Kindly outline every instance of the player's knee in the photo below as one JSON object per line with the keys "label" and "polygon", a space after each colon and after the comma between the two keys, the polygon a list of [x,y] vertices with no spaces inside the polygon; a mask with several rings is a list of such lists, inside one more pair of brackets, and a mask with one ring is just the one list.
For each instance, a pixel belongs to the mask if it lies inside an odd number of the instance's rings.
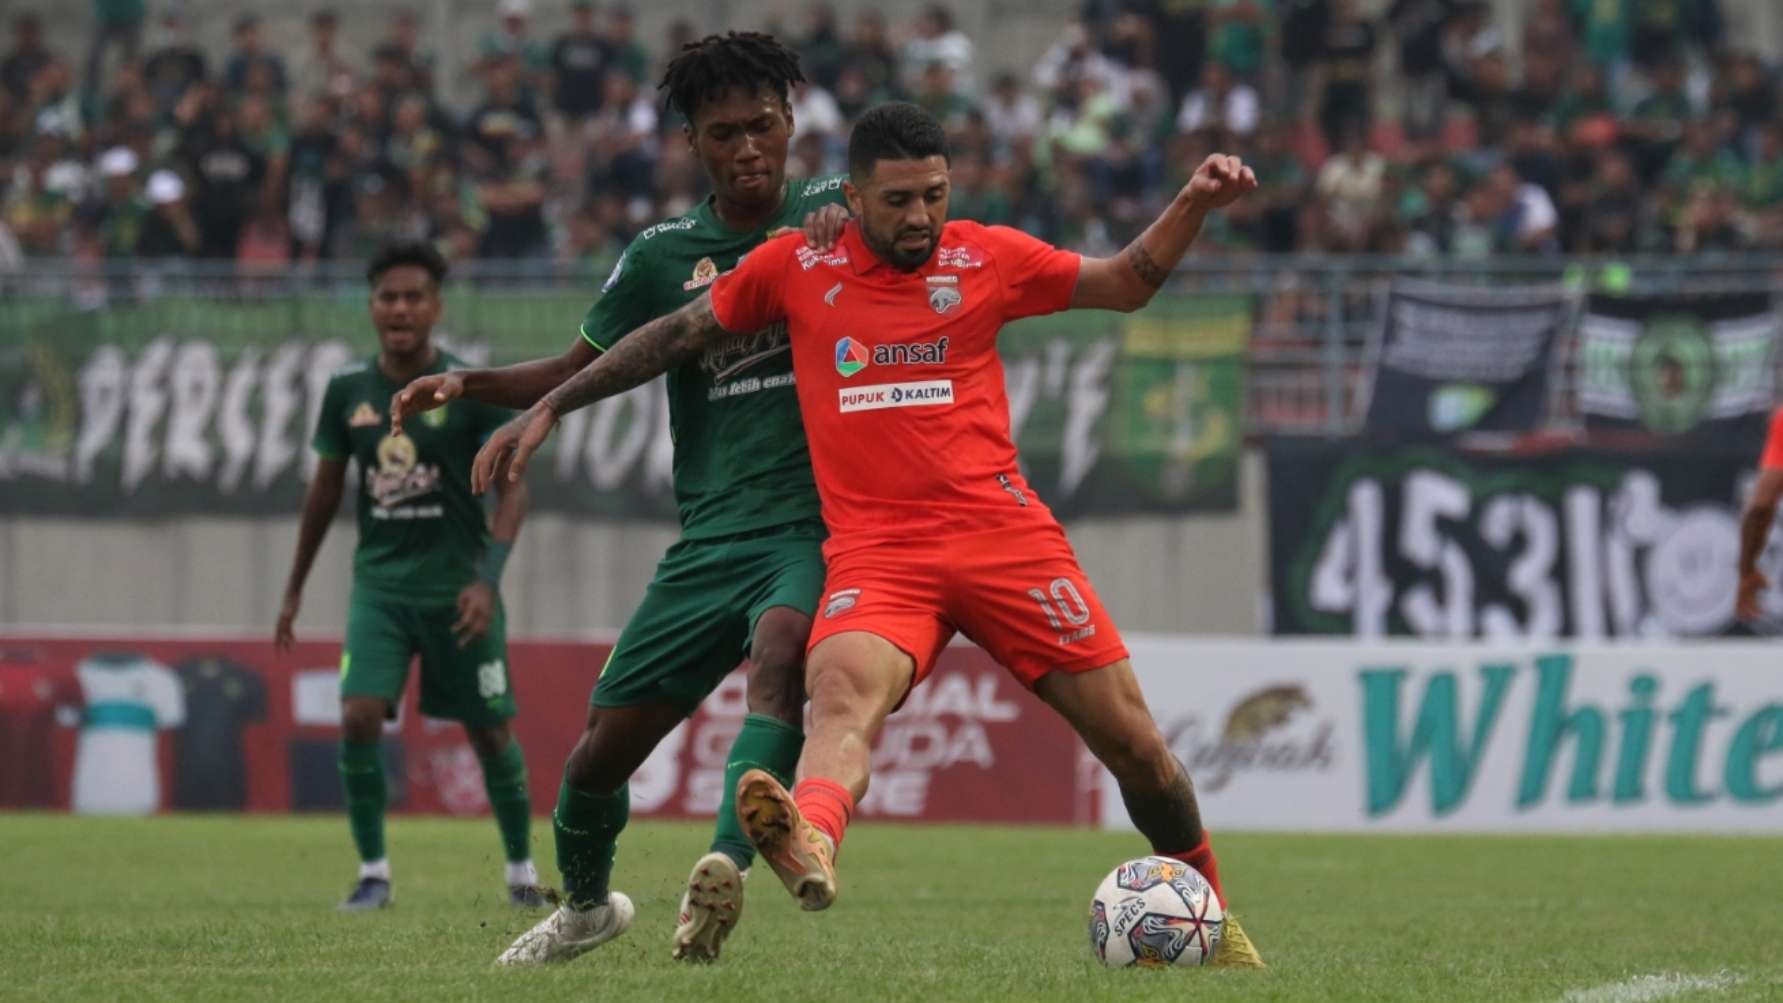
{"label": "player's knee", "polygon": [[372,744],[380,739],[386,711],[383,701],[368,699],[354,698],[342,702],[342,728],[345,739],[356,744]]}
{"label": "player's knee", "polygon": [[629,778],[629,771],[618,770],[610,755],[602,755],[597,727],[591,724],[581,735],[566,762],[564,774],[566,782],[575,789],[588,792],[608,792],[616,789]]}
{"label": "player's knee", "polygon": [[797,645],[757,645],[747,689],[747,704],[749,712],[769,716],[790,723],[796,723],[801,719],[804,701],[803,652]]}
{"label": "player's knee", "polygon": [[1126,740],[1114,743],[1100,754],[1101,759],[1123,788],[1150,791],[1162,791],[1172,786],[1182,767],[1162,735],[1148,720],[1146,728],[1138,729]]}
{"label": "player's knee", "polygon": [[869,716],[873,701],[873,694],[869,693],[860,675],[838,665],[816,666],[807,681],[813,716],[824,720],[863,721]]}
{"label": "player's knee", "polygon": [[467,738],[480,759],[487,760],[499,755],[506,749],[511,737],[508,729],[504,726],[492,728],[482,728],[466,727]]}

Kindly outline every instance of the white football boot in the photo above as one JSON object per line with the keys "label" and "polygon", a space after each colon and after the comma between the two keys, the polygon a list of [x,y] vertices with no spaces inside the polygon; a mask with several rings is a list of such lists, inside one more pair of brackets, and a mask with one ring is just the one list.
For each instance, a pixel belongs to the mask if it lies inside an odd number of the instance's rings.
{"label": "white football boot", "polygon": [[611,891],[607,903],[585,912],[574,910],[567,905],[561,906],[520,937],[497,958],[496,964],[506,966],[549,964],[569,961],[617,937],[629,928],[635,915],[634,903],[622,893]]}
{"label": "white football boot", "polygon": [[680,907],[671,956],[677,960],[716,961],[723,943],[739,920],[743,909],[745,872],[740,871],[733,860],[723,852],[711,852],[699,859],[690,874]]}

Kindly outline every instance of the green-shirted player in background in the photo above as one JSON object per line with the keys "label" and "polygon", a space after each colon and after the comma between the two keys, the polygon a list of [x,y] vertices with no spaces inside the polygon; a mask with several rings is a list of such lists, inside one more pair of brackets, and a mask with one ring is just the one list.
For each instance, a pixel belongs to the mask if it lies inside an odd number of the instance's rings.
{"label": "green-shirted player in background", "polygon": [[[742,912],[742,877],[755,855],[737,822],[732,801],[739,776],[755,767],[789,780],[802,748],[803,660],[811,619],[823,583],[822,526],[784,325],[731,340],[667,377],[675,448],[673,472],[682,533],[663,559],[594,687],[584,733],[566,763],[553,822],[566,902],[497,959],[505,965],[569,960],[621,934],[634,917],[630,899],[608,888],[618,836],[629,818],[627,782],[655,747],[746,656],[750,664],[747,716],[729,754],[711,852],[695,862],[671,943],[674,958],[713,960]],[[419,378],[391,402],[392,416],[406,426],[417,415],[459,396],[513,408],[528,408],[635,327],[682,307],[747,252],[781,229],[803,226],[816,244],[832,243],[845,217],[840,177],[789,182],[784,167],[794,127],[788,89],[802,79],[795,54],[766,34],[731,33],[690,44],[671,62],[661,86],[671,107],[686,116],[685,137],[710,177],[714,194],[686,215],[648,227],[628,246],[569,350],[559,357],[490,370],[472,370]]]}
{"label": "green-shirted player in background", "polygon": [[431,344],[430,333],[441,312],[440,287],[448,267],[438,252],[426,244],[395,244],[382,249],[368,267],[371,320],[379,336],[380,352],[333,375],[327,385],[313,442],[319,460],[305,500],[297,549],[276,629],[275,644],[288,650],[305,580],[341,500],[349,457],[358,462],[364,491],[357,504],[359,530],[341,669],[343,736],[339,760],[352,834],[362,860],[359,882],[340,908],[353,911],[384,907],[392,902],[391,872],[385,848],[386,783],[379,748],[382,726],[400,700],[413,656],[421,658],[420,709],[425,715],[461,721],[478,756],[507,859],[506,878],[512,904],[535,908],[546,904],[529,851],[530,806],[522,750],[506,724],[515,715],[498,584],[527,508],[523,484],[504,483],[490,521],[469,483],[471,461],[485,438],[512,415],[504,409],[468,401],[433,411],[402,429],[390,428],[386,406],[392,394],[416,376],[446,372],[462,363]]}

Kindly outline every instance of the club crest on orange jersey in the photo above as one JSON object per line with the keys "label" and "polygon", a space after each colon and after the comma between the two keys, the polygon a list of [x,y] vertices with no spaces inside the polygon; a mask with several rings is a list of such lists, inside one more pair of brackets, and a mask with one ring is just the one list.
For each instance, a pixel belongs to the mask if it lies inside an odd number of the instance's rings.
{"label": "club crest on orange jersey", "polygon": [[829,596],[824,609],[824,618],[832,618],[851,609],[856,605],[862,590],[857,588],[838,590]]}
{"label": "club crest on orange jersey", "polygon": [[709,285],[718,277],[719,271],[714,261],[709,257],[702,257],[694,267],[691,279],[683,283],[683,291],[690,291]]}
{"label": "club crest on orange jersey", "polygon": [[932,308],[937,314],[944,315],[960,305],[963,301],[959,288],[958,276],[949,275],[927,276],[929,302]]}

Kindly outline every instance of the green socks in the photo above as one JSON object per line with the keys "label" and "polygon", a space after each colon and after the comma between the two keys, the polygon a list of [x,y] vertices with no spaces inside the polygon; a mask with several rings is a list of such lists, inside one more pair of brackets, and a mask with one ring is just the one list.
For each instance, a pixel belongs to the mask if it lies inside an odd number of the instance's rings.
{"label": "green socks", "polygon": [[[558,859],[568,906],[583,911],[606,902],[618,837],[629,820],[629,786],[604,794],[591,794],[572,787],[566,781],[561,785],[553,822]],[[805,740],[801,730],[765,715],[747,715],[727,760],[723,792],[712,849],[732,857],[742,869],[754,862],[754,849],[739,827],[734,808],[735,786],[744,772],[757,767],[766,770],[789,785]]]}
{"label": "green socks", "polygon": [[360,744],[343,739],[340,748],[339,768],[342,779],[351,831],[362,862],[382,861],[385,857],[384,818],[387,800],[386,782],[378,743]]}
{"label": "green socks", "polygon": [[553,822],[558,859],[567,904],[573,909],[586,910],[606,902],[618,837],[629,819],[629,788],[626,784],[608,794],[590,794],[571,787],[567,780],[561,785]]}
{"label": "green socks", "polygon": [[530,805],[524,756],[518,740],[511,737],[504,749],[494,757],[481,760],[486,791],[499,828],[507,861],[512,864],[530,859]]}
{"label": "green socks", "polygon": [[755,858],[755,849],[742,831],[735,812],[735,792],[741,776],[750,769],[763,768],[790,789],[805,737],[801,730],[775,718],[752,713],[747,715],[728,755],[712,850],[725,853],[742,869],[747,869]]}

